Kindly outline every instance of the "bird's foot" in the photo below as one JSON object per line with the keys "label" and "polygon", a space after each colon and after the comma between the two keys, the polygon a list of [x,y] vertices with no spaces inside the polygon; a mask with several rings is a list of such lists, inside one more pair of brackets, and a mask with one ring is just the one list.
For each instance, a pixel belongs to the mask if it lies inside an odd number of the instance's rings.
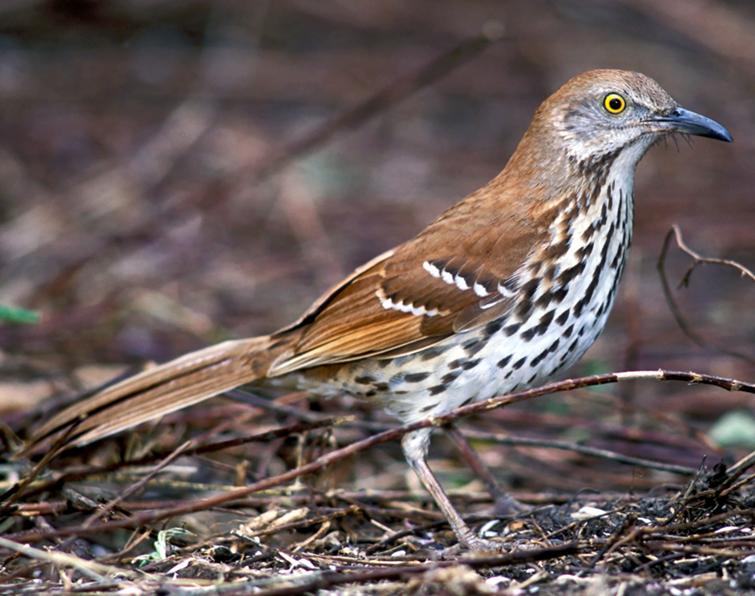
{"label": "bird's foot", "polygon": [[476,536],[470,536],[450,547],[444,548],[439,554],[439,558],[445,560],[458,558],[460,556],[466,555],[470,553],[498,553],[506,551],[505,543],[481,538]]}
{"label": "bird's foot", "polygon": [[478,537],[474,537],[466,540],[463,546],[468,550],[474,552],[501,552],[506,550],[506,546],[504,542],[486,539]]}
{"label": "bird's foot", "polygon": [[510,495],[500,492],[494,496],[494,502],[493,513],[497,516],[512,518],[524,515],[529,513],[534,509],[532,506],[522,503]]}

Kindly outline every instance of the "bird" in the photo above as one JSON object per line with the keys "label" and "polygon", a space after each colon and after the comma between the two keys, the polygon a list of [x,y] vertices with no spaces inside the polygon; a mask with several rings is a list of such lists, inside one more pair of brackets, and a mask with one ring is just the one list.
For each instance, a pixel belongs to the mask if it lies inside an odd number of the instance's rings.
{"label": "bird", "polygon": [[[489,182],[441,214],[417,236],[373,258],[324,293],[297,320],[267,336],[230,340],[195,351],[123,379],[64,409],[37,428],[27,442],[27,452],[57,440],[64,447],[81,446],[244,385],[307,391],[323,398],[346,394],[370,401],[405,424],[445,413],[465,404],[541,384],[577,361],[602,332],[612,307],[632,239],[635,166],[653,144],[672,134],[695,135],[730,142],[733,136],[718,122],[680,106],[656,81],[638,72],[601,68],[573,76],[540,105],[504,169]],[[402,436],[403,455],[447,520],[462,548],[483,549],[489,546],[473,532],[454,507],[426,461],[432,429],[423,428]]]}

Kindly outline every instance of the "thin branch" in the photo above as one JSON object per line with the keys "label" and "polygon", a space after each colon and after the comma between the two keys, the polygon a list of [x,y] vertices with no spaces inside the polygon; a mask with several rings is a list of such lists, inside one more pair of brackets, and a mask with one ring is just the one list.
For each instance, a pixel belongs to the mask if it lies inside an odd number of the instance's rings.
{"label": "thin branch", "polygon": [[[188,456],[201,455],[256,442],[266,442],[271,440],[305,432],[311,430],[336,426],[352,420],[350,416],[316,420],[309,422],[300,422],[247,436],[204,444],[187,450],[182,454]],[[116,471],[128,467],[140,466],[156,462],[170,455],[168,451],[157,451],[136,459],[115,462],[110,464],[82,466],[76,469],[69,469],[50,479],[36,483],[23,492],[25,497],[49,490],[66,482],[81,480],[91,476]],[[43,467],[38,464],[34,469],[38,472]],[[44,458],[43,462],[48,464],[51,458]],[[15,489],[11,488],[8,493]]]}
{"label": "thin branch", "polygon": [[377,568],[364,571],[350,572],[331,571],[308,573],[297,576],[278,577],[264,581],[267,586],[284,583],[290,584],[284,587],[272,587],[260,589],[260,583],[246,584],[242,590],[238,585],[229,586],[229,590],[267,596],[287,596],[315,592],[338,585],[371,582],[421,574],[427,571],[462,565],[477,569],[535,562],[577,554],[584,548],[574,541],[561,545],[536,549],[521,550],[492,556],[480,556],[456,558],[452,560],[435,561],[428,564],[406,565],[387,568]]}
{"label": "thin branch", "polygon": [[685,243],[680,228],[674,223],[670,231],[673,232],[678,247],[693,259],[693,263],[689,268],[683,277],[680,285],[687,286],[692,272],[700,265],[710,264],[727,266],[733,268],[739,272],[741,277],[748,278],[755,283],[755,274],[747,268],[734,260],[708,257],[705,257],[693,250]]}
{"label": "thin branch", "polygon": [[92,525],[99,519],[105,516],[126,499],[141,490],[154,477],[167,466],[177,458],[185,453],[191,445],[191,441],[186,441],[150,470],[150,472],[123,491],[101,508],[96,511],[88,518],[83,522],[82,527],[86,528]]}
{"label": "thin branch", "polygon": [[12,486],[0,495],[0,511],[15,504],[20,498],[26,494],[25,490],[59,452],[62,447],[76,428],[76,423],[61,434],[39,462],[33,468],[22,480]]}
{"label": "thin branch", "polygon": [[0,536],[0,547],[13,551],[27,557],[50,563],[58,567],[72,567],[87,577],[99,581],[103,581],[106,575],[119,575],[127,577],[134,577],[134,573],[126,570],[83,559],[70,554],[53,551],[42,550],[4,538]]}
{"label": "thin branch", "polygon": [[597,448],[566,441],[550,439],[543,439],[524,437],[514,437],[499,433],[492,433],[477,431],[470,431],[465,428],[464,433],[468,439],[478,440],[514,446],[535,447],[569,451],[634,466],[686,475],[691,475],[696,472],[696,468],[674,464],[660,462],[626,455],[605,449]]}
{"label": "thin branch", "polygon": [[671,238],[675,239],[677,247],[692,258],[693,262],[682,277],[679,286],[687,286],[692,273],[699,265],[712,264],[731,267],[739,272],[741,277],[748,278],[755,282],[755,276],[750,270],[733,260],[704,257],[688,247],[684,241],[679,228],[675,223],[665,237],[662,249],[657,263],[657,267],[662,284],[664,295],[668,305],[679,327],[686,336],[700,347],[714,349],[720,352],[746,361],[750,363],[755,363],[755,359],[748,355],[714,344],[692,329],[683,314],[674,296],[666,274],[665,265]]}
{"label": "thin branch", "polygon": [[737,478],[753,465],[755,465],[755,451],[751,451],[750,453],[728,468],[726,472],[729,477],[729,482]]}

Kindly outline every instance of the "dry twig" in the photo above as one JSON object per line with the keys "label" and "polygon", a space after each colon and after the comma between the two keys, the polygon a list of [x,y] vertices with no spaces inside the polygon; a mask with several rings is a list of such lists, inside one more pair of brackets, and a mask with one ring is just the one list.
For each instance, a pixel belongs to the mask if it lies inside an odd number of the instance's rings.
{"label": "dry twig", "polygon": [[673,225],[665,237],[662,249],[657,263],[657,267],[660,276],[665,297],[671,311],[679,327],[685,335],[700,347],[711,348],[731,356],[739,358],[751,363],[755,363],[755,359],[748,355],[716,345],[692,329],[683,314],[673,295],[665,270],[665,263],[671,239],[674,238],[678,247],[693,259],[693,262],[682,277],[679,286],[687,286],[694,270],[701,265],[710,264],[730,267],[738,271],[741,277],[755,281],[755,275],[747,268],[733,260],[707,257],[703,257],[688,247],[684,241],[678,225]]}

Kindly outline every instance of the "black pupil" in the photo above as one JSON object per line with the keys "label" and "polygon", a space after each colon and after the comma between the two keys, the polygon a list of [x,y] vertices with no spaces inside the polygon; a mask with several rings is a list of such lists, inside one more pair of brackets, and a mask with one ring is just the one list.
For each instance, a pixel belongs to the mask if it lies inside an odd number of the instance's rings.
{"label": "black pupil", "polygon": [[618,98],[611,98],[609,101],[609,105],[612,110],[620,110],[622,106],[622,101]]}

